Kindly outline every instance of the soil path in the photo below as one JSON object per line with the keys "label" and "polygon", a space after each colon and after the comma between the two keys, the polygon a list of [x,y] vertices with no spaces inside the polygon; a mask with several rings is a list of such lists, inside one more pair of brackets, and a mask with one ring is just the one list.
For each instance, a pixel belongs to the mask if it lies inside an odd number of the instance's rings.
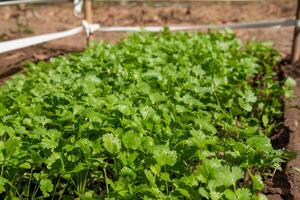
{"label": "soil path", "polygon": [[286,66],[284,70],[285,74],[294,78],[297,82],[297,87],[294,89],[295,97],[286,103],[285,110],[285,125],[289,128],[290,132],[289,145],[288,143],[287,149],[293,151],[297,152],[297,158],[289,162],[286,168],[286,173],[288,176],[291,187],[291,192],[293,195],[295,200],[300,200],[300,173],[293,169],[296,168],[300,168],[300,106],[300,64],[294,66]]}

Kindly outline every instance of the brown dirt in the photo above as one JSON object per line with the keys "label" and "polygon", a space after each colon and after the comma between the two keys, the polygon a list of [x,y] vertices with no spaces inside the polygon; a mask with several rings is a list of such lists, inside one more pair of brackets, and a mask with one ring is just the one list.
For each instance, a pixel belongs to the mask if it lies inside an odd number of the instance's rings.
{"label": "brown dirt", "polygon": [[284,111],[283,124],[276,131],[275,129],[275,134],[271,136],[272,143],[275,148],[285,149],[288,151],[296,153],[296,158],[290,161],[283,166],[283,171],[277,171],[274,176],[265,180],[266,187],[265,188],[264,193],[268,195],[268,199],[273,200],[300,200],[300,173],[295,170],[295,168],[300,168],[300,128],[299,124],[300,120],[300,87],[299,89],[300,81],[300,62],[294,65],[290,65],[287,61],[283,61],[280,67],[280,71],[279,75],[283,78],[288,76],[294,78],[299,86],[294,88],[294,97],[288,100],[286,98],[284,101]]}
{"label": "brown dirt", "polygon": [[282,77],[286,77],[290,76],[296,80],[298,87],[294,87],[294,97],[288,100],[284,100],[284,116],[283,123],[271,138],[273,146],[277,148],[285,149],[291,152],[295,152],[297,154],[295,159],[292,160],[283,166],[283,172],[277,171],[274,177],[265,179],[266,187],[264,193],[268,195],[268,199],[273,200],[300,200],[300,173],[295,170],[295,168],[300,168],[300,128],[299,124],[300,120],[300,87],[299,89],[300,81],[300,63],[293,65],[288,64],[288,62],[284,61],[281,66],[281,72]]}
{"label": "brown dirt", "polygon": [[292,100],[286,101],[285,112],[285,125],[289,128],[290,132],[289,142],[287,146],[287,150],[293,151],[297,153],[297,158],[289,162],[286,167],[286,174],[289,180],[291,192],[294,196],[295,200],[300,200],[300,173],[293,169],[296,168],[300,168],[300,123],[299,125],[300,119],[300,111],[299,107],[300,103],[300,63],[293,66],[291,65],[286,65],[283,69],[285,76],[290,76],[294,78],[297,82],[297,86],[294,90],[295,96]]}
{"label": "brown dirt", "polygon": [[[171,25],[206,24],[263,20],[271,19],[290,18],[294,16],[296,5],[296,0],[289,0],[271,1],[264,1],[249,3],[205,3],[201,2],[187,3],[126,4],[100,4],[94,5],[94,21],[104,26],[118,25],[122,26],[129,25]],[[65,30],[80,25],[82,17],[77,18],[73,14],[73,8],[71,3],[56,5],[20,6],[0,7],[0,41]],[[0,54],[0,84],[7,79],[11,75],[22,70],[23,62],[28,61],[47,60],[51,57],[69,52],[83,50],[86,44],[84,34],[78,34],[78,35],[37,46],[15,51],[4,54]],[[270,200],[300,200],[300,174],[293,170],[294,167],[300,167],[300,156],[289,162],[284,168],[284,172],[276,172],[274,177],[265,180],[266,186],[265,192]],[[284,125],[272,138],[273,145],[278,148],[285,148],[291,151],[300,152],[300,109],[296,108],[300,103],[300,87],[295,87],[296,98],[285,102],[285,108]],[[293,32],[293,28],[289,28],[275,29],[266,29],[237,30],[236,33],[244,42],[253,38],[259,40],[269,40],[273,42],[283,57],[289,57]],[[285,63],[281,69],[285,76],[289,75],[295,78],[299,86],[300,84],[300,64],[296,66],[291,66]],[[103,40],[114,42],[127,35],[122,33],[103,33],[97,32],[94,36],[94,40]]]}
{"label": "brown dirt", "polygon": [[62,48],[56,47],[58,48],[49,48],[51,47],[46,48],[41,45],[39,46],[35,46],[28,48],[25,49],[21,51],[18,50],[7,53],[3,55],[0,55],[1,60],[1,64],[5,66],[4,67],[0,67],[0,85],[12,75],[18,72],[22,71],[25,62],[36,62],[40,60],[47,60],[55,56],[62,55],[69,52],[80,51],[83,49],[81,48],[70,48],[66,47]]}

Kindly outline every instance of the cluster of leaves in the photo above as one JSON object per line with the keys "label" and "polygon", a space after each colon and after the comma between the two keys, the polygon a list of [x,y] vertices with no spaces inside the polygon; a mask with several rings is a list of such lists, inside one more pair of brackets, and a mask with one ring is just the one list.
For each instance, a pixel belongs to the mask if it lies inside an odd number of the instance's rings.
{"label": "cluster of leaves", "polygon": [[66,57],[53,58],[50,63],[29,64],[25,74],[18,74],[0,88],[0,191],[6,199],[22,198],[83,199],[198,199],[259,200],[266,199],[262,192],[264,185],[262,180],[266,170],[271,168],[280,170],[281,163],[285,161],[286,156],[283,150],[274,150],[268,137],[282,117],[282,97],[291,84],[291,80],[283,87],[272,67],[277,65],[280,57],[270,44],[251,42],[243,46],[233,33],[227,31],[207,34],[164,31],[158,34],[144,33],[135,34],[115,45],[103,43],[95,44],[84,52]]}

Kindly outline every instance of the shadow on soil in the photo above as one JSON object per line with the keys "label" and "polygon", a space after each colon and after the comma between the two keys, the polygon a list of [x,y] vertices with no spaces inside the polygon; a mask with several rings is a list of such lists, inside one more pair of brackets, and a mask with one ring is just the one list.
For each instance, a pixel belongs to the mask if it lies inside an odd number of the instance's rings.
{"label": "shadow on soil", "polygon": [[[267,178],[264,180],[265,184],[265,188],[264,192],[267,196],[269,200],[295,200],[295,199],[292,194],[290,181],[289,180],[290,178],[286,172],[287,167],[287,163],[285,163],[282,167],[282,171],[276,171],[275,175],[273,177]],[[271,136],[271,140],[272,144],[275,149],[286,149],[290,141],[290,137],[291,131],[288,127],[284,125],[285,117],[284,119],[284,115],[282,119],[282,124],[275,130],[273,135]],[[283,68],[287,66],[288,65],[290,65],[288,60],[283,60],[277,69],[278,71],[278,79],[282,81],[283,80],[285,79],[286,75],[284,72]],[[286,103],[283,99],[284,103],[284,108]],[[298,77],[300,74],[297,74]],[[282,109],[285,111],[285,108]]]}

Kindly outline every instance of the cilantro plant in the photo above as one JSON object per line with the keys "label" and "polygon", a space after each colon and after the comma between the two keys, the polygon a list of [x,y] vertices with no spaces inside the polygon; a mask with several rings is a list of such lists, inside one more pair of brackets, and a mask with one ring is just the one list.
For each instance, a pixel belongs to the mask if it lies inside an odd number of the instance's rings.
{"label": "cilantro plant", "polygon": [[281,165],[286,159],[285,151],[273,149],[269,136],[281,120],[284,94],[290,96],[289,86],[293,85],[293,81],[288,78],[285,85],[278,80],[274,70],[280,59],[279,55],[269,43],[250,42],[244,45],[229,31],[213,33],[192,33],[164,31],[158,34],[146,33],[134,34],[115,45],[108,44],[103,42],[94,44],[83,53],[54,58],[48,63],[29,64],[25,74],[16,75],[0,88],[0,188],[1,198],[10,199],[146,199],[189,199],[262,200],[267,198],[261,193],[264,187],[263,178],[268,169],[280,170]]}

